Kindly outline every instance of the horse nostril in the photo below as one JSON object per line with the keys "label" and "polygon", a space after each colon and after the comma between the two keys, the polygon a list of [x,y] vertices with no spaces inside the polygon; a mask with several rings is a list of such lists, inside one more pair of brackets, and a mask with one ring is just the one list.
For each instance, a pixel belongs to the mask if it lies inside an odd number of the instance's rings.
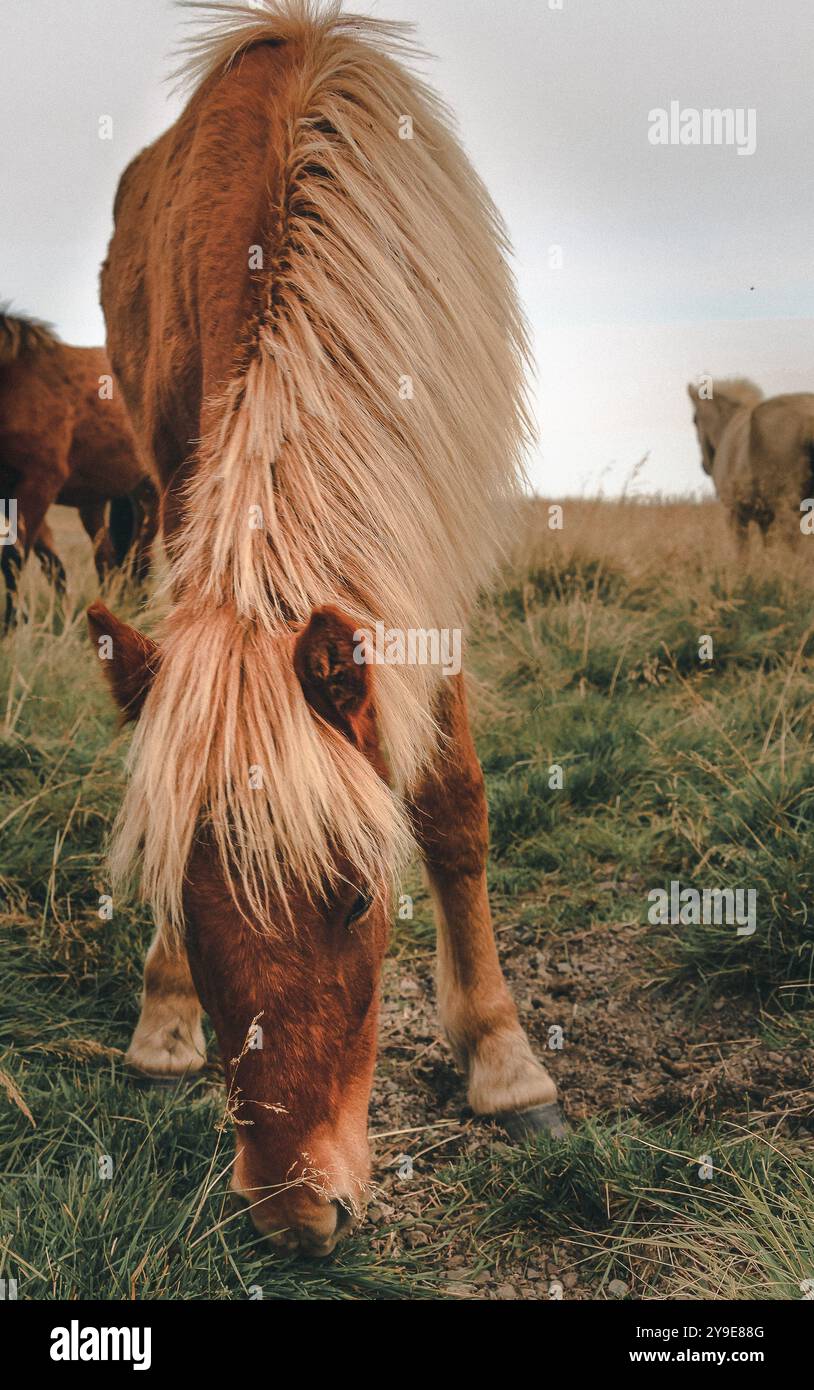
{"label": "horse nostril", "polygon": [[354,1224],[354,1217],[352,1211],[338,1199],[333,1199],[332,1204],[336,1210],[336,1221],[335,1234],[338,1235]]}

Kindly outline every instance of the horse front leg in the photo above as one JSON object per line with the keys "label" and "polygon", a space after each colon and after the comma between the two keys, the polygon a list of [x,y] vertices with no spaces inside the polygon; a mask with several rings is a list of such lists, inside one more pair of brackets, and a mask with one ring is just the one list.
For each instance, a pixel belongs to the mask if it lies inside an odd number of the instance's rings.
{"label": "horse front leg", "polygon": [[564,1132],[553,1079],[533,1055],[499,964],[489,904],[486,877],[488,822],[484,781],[469,728],[462,676],[445,679],[436,716],[448,740],[407,801],[435,907],[438,937],[437,965],[439,1010],[442,1026],[458,1063],[467,1078],[468,1101],[476,1113],[497,1118],[513,1137],[544,1130],[558,1136]]}
{"label": "horse front leg", "polygon": [[47,523],[43,521],[41,525],[33,547],[46,579],[54,588],[58,598],[64,597],[66,589],[66,573],[62,562],[55,548],[53,533]]}
{"label": "horse front leg", "polygon": [[19,581],[24,562],[23,548],[18,542],[4,541],[0,555],[0,566],[5,584],[6,592],[3,631],[7,633],[16,626],[18,617],[17,600]]}
{"label": "horse front leg", "polygon": [[93,501],[84,503],[78,507],[79,518],[91,542],[93,550],[94,562],[99,582],[103,584],[116,565],[115,552],[105,517],[105,500],[98,499]]}
{"label": "horse front leg", "polygon": [[66,449],[61,448],[61,440],[58,434],[54,441],[54,452],[33,462],[27,460],[17,466],[20,479],[16,490],[17,512],[17,537],[15,542],[3,545],[0,563],[6,586],[5,631],[15,626],[17,621],[17,593],[22,570],[41,533],[50,537],[50,531],[45,521],[46,513],[56,498],[67,477]]}
{"label": "horse front leg", "polygon": [[157,490],[152,481],[145,477],[130,496],[136,516],[133,545],[133,574],[137,582],[143,584],[149,576],[153,555],[154,544],[159,528],[159,499]]}
{"label": "horse front leg", "polygon": [[156,1080],[175,1080],[201,1070],[206,1060],[205,1043],[202,1028],[202,1010],[191,976],[185,947],[170,951],[161,934],[157,933],[149,949],[145,962],[141,1013],[125,1058],[125,1062],[144,1075]]}

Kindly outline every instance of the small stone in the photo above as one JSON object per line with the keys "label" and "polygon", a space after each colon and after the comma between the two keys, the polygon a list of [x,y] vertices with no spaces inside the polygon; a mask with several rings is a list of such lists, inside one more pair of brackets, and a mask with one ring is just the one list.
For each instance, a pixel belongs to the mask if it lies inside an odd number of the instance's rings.
{"label": "small stone", "polygon": [[575,1287],[578,1281],[576,1273],[569,1271],[562,1276],[562,1282],[564,1287],[569,1289]]}
{"label": "small stone", "polygon": [[519,1297],[516,1289],[512,1284],[504,1283],[498,1286],[496,1290],[496,1298],[500,1300],[515,1300]]}
{"label": "small stone", "polygon": [[607,1287],[607,1291],[612,1298],[619,1299],[623,1299],[627,1297],[629,1291],[627,1286],[621,1279],[612,1279]]}
{"label": "small stone", "polygon": [[474,1286],[462,1283],[451,1282],[446,1285],[447,1290],[452,1296],[462,1298],[473,1298],[475,1291]]}

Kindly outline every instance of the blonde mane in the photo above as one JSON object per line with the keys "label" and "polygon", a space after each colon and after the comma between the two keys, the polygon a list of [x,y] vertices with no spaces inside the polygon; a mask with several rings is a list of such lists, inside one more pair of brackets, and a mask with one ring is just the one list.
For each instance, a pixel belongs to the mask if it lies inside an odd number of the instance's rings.
{"label": "blonde mane", "polygon": [[728,379],[713,379],[713,398],[718,397],[725,399],[735,404],[751,407],[763,400],[763,392],[757,385],[747,378],[732,378]]}
{"label": "blonde mane", "polygon": [[[161,666],[134,739],[132,779],[119,823],[116,861],[123,867],[143,849],[143,882],[161,923],[180,930],[183,874],[199,822],[210,823],[223,863],[262,923],[270,890],[283,897],[290,874],[316,891],[325,881],[336,849],[365,884],[390,875],[408,840],[400,798],[438,744],[433,712],[440,674],[437,666],[374,667],[379,722],[398,794],[388,792],[362,755],[311,714],[291,670],[291,634],[319,604],[336,603],[362,626],[410,629],[464,629],[480,587],[490,580],[508,537],[531,427],[525,403],[526,332],[506,258],[508,242],[499,215],[454,135],[450,117],[439,99],[396,60],[415,53],[404,26],[339,13],[339,5],[287,0],[264,7],[208,5],[216,28],[193,42],[185,76],[200,80],[227,68],[251,45],[272,39],[296,44],[295,79],[288,110],[282,215],[269,221],[263,305],[244,369],[219,404],[216,429],[201,444],[170,572],[176,607],[163,642]],[[249,787],[252,766],[263,786]]]}

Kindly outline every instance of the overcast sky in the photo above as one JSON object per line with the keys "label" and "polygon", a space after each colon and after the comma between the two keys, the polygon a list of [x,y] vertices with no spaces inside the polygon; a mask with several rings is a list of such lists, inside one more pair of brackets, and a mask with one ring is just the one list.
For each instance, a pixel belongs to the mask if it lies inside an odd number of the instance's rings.
{"label": "overcast sky", "polygon": [[[813,0],[418,0],[357,0],[347,8],[416,22],[420,39],[434,55],[431,78],[457,112],[464,142],[510,225],[522,298],[533,327],[540,378],[536,393],[542,443],[532,471],[537,487],[548,494],[617,493],[647,452],[635,489],[679,493],[710,488],[700,471],[685,383],[700,372],[751,375],[768,393],[814,389],[814,98],[812,94]],[[165,79],[189,17],[168,0],[3,0],[0,4],[0,249],[0,298],[54,322],[67,342],[97,343],[105,336],[96,281],[108,238],[115,185],[128,160],[172,121],[180,108]],[[652,144],[650,113],[676,102],[684,109],[727,108],[755,111],[756,149],[743,156],[732,146]],[[113,140],[98,138],[102,115],[113,117]]]}

